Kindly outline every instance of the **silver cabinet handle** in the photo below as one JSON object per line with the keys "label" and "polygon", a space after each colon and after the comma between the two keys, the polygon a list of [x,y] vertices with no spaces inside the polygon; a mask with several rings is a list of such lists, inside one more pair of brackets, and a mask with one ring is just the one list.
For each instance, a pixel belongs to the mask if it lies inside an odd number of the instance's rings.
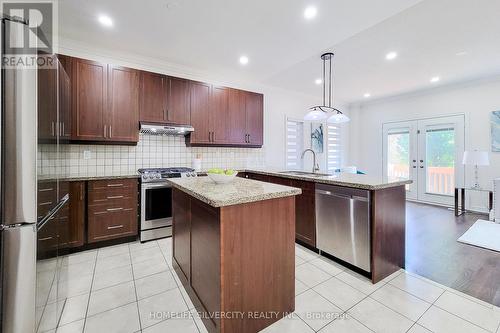
{"label": "silver cabinet handle", "polygon": [[117,211],[123,210],[123,208],[121,207],[117,208],[108,208],[107,210],[108,212]]}
{"label": "silver cabinet handle", "polygon": [[39,189],[38,192],[45,192],[52,191],[55,189],[51,188],[46,188],[48,189]]}
{"label": "silver cabinet handle", "polygon": [[107,133],[106,129],[106,125],[104,125],[104,138],[106,138]]}
{"label": "silver cabinet handle", "polygon": [[248,143],[251,143],[251,134],[248,134]]}
{"label": "silver cabinet handle", "polygon": [[123,228],[123,225],[117,225],[115,226],[108,226],[107,228],[108,230],[115,229]]}
{"label": "silver cabinet handle", "polygon": [[98,215],[107,214],[107,212],[94,212],[94,215]]}
{"label": "silver cabinet handle", "polygon": [[124,185],[122,183],[118,183],[116,184],[107,184],[108,187],[120,187]]}
{"label": "silver cabinet handle", "polygon": [[125,197],[122,195],[118,195],[120,196],[108,196],[107,199],[119,199]]}
{"label": "silver cabinet handle", "polygon": [[45,241],[53,239],[53,237],[49,236],[51,237],[47,237],[38,239],[38,241]]}
{"label": "silver cabinet handle", "polygon": [[109,125],[109,138],[112,138],[112,127],[113,126]]}

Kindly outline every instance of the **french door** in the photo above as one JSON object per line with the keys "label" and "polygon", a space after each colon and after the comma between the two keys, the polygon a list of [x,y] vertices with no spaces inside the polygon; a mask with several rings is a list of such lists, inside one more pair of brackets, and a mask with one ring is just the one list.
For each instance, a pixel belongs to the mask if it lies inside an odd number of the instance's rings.
{"label": "french door", "polygon": [[410,179],[414,182],[407,186],[407,199],[446,205],[453,205],[454,187],[463,185],[464,175],[464,168],[462,164],[462,158],[464,150],[464,115],[454,116],[433,118],[400,122],[387,123],[383,125],[383,144],[384,176],[386,181],[394,181],[404,179]]}

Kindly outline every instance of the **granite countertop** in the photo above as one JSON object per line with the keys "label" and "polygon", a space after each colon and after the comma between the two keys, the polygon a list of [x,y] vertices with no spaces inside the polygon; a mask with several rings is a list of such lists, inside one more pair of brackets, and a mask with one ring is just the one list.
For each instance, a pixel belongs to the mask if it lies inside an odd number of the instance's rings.
{"label": "granite countertop", "polygon": [[302,174],[295,174],[283,173],[284,170],[274,170],[267,168],[265,169],[250,169],[244,170],[247,172],[279,177],[313,182],[318,183],[363,189],[368,190],[377,190],[401,186],[412,183],[412,180],[406,180],[391,182],[384,181],[381,177],[376,177],[368,175],[362,175],[346,173],[340,173],[332,175],[324,176],[317,175],[317,176]]}
{"label": "granite countertop", "polygon": [[237,177],[231,183],[225,184],[217,184],[208,177],[201,176],[196,178],[182,178],[168,179],[172,186],[210,205],[214,207],[220,207],[240,204],[285,197],[292,196],[301,194],[301,189]]}

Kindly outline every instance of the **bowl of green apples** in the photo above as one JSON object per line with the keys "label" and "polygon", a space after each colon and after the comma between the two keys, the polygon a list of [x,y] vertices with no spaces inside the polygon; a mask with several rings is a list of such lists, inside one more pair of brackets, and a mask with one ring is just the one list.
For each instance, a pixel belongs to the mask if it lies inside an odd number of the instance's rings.
{"label": "bowl of green apples", "polygon": [[236,176],[238,172],[234,170],[230,169],[213,168],[207,171],[207,173],[208,177],[213,181],[218,184],[225,184],[230,182],[233,181]]}

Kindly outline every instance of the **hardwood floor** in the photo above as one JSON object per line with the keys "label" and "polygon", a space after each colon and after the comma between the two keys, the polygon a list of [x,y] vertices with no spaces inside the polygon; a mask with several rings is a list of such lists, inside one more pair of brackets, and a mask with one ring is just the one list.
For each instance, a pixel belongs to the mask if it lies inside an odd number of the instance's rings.
{"label": "hardwood floor", "polygon": [[487,216],[478,214],[466,214],[456,218],[453,212],[446,208],[414,203],[407,203],[406,250],[406,270],[413,272],[437,282],[498,306],[500,306],[500,253],[460,243],[456,240],[478,219],[487,219]]}

